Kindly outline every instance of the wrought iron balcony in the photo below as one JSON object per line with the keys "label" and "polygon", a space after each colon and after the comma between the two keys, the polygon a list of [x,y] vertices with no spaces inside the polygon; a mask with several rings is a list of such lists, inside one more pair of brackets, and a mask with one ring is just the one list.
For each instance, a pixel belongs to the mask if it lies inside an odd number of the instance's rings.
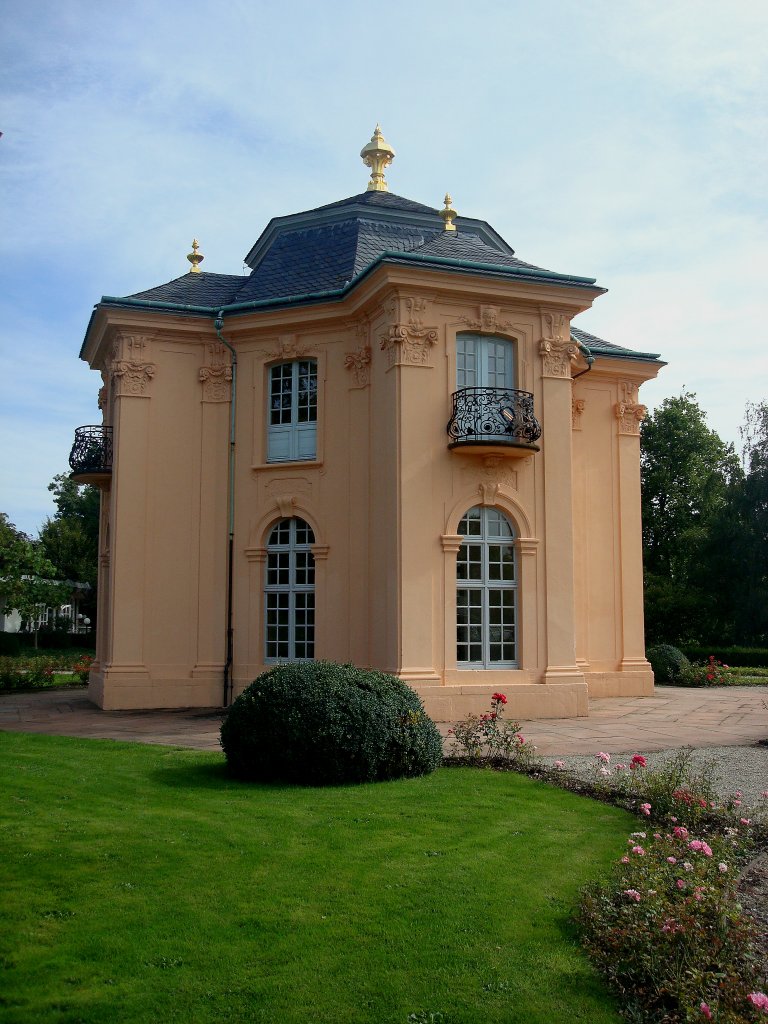
{"label": "wrought iron balcony", "polygon": [[534,415],[533,394],[518,390],[486,387],[466,387],[452,394],[453,410],[447,428],[450,439],[449,448],[479,449],[487,452],[490,447],[514,456],[540,450],[535,443],[541,436],[541,427]]}
{"label": "wrought iron balcony", "polygon": [[111,477],[113,456],[112,426],[88,425],[76,428],[75,439],[69,458],[72,478],[78,482],[96,484],[104,482]]}

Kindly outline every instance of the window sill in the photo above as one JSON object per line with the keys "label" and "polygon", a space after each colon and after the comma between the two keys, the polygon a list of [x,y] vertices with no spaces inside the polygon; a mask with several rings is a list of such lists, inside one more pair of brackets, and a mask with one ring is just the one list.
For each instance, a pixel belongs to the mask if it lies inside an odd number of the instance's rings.
{"label": "window sill", "polygon": [[270,470],[274,470],[286,467],[294,470],[298,467],[323,467],[323,459],[316,459],[278,461],[262,463],[252,464],[251,470],[256,473]]}

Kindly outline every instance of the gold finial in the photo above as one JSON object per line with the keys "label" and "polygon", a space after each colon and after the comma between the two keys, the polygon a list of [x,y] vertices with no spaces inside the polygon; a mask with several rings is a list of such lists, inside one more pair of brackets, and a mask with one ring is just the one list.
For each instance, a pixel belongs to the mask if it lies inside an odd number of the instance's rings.
{"label": "gold finial", "polygon": [[452,208],[452,198],[447,192],[444,198],[444,209],[439,212],[444,221],[444,231],[449,232],[455,232],[457,229],[453,222],[457,215],[456,210]]}
{"label": "gold finial", "polygon": [[360,155],[365,165],[371,168],[371,179],[367,186],[367,190],[378,191],[388,191],[388,186],[384,174],[385,169],[391,164],[395,156],[395,151],[384,138],[380,127],[377,123],[374,133],[370,141],[362,149]]}
{"label": "gold finial", "polygon": [[199,248],[199,241],[195,238],[192,243],[192,252],[186,257],[192,265],[190,273],[202,273],[199,264],[206,258],[198,252]]}

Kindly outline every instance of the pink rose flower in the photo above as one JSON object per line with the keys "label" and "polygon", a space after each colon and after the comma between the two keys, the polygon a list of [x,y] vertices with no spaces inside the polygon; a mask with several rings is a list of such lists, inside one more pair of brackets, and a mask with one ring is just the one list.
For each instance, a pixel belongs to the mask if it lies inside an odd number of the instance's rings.
{"label": "pink rose flower", "polygon": [[761,992],[752,992],[747,996],[748,1000],[756,1007],[768,1011],[768,996]]}
{"label": "pink rose flower", "polygon": [[704,1017],[708,1020],[712,1020],[712,1013],[707,1003],[702,1001],[700,1005],[700,1010]]}
{"label": "pink rose flower", "polygon": [[651,803],[640,803],[640,809],[644,815],[649,816],[651,812]]}
{"label": "pink rose flower", "polygon": [[606,764],[610,762],[611,758],[611,754],[604,752],[599,752],[594,756],[601,761]]}
{"label": "pink rose flower", "polygon": [[561,760],[554,760],[553,767],[559,770],[565,770],[565,762]]}
{"label": "pink rose flower", "polygon": [[727,873],[728,869],[728,865],[726,863],[722,862],[718,864],[718,869],[720,873]]}
{"label": "pink rose flower", "polygon": [[668,856],[667,858],[667,862],[673,865],[677,863],[677,859],[673,856]]}
{"label": "pink rose flower", "polygon": [[631,852],[639,856],[645,856],[645,851],[640,845],[636,845],[632,847]]}
{"label": "pink rose flower", "polygon": [[677,879],[676,884],[677,888],[680,890],[684,889],[686,884],[684,880],[682,879]]}
{"label": "pink rose flower", "polygon": [[641,899],[641,894],[637,890],[633,889],[623,890],[623,894],[627,895],[631,899],[639,903]]}

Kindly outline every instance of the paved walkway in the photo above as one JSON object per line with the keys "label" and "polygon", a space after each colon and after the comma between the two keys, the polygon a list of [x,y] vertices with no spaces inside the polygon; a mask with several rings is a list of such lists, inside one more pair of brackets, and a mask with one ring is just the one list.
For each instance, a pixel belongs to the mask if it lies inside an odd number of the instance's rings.
{"label": "paved walkway", "polygon": [[[749,746],[768,739],[768,686],[705,690],[658,686],[651,698],[607,698],[591,700],[589,718],[522,721],[520,731],[537,745],[541,755],[589,754],[601,750],[612,752],[648,752],[689,745],[694,747]],[[85,688],[34,693],[0,695],[0,730],[119,740],[211,750],[219,750],[218,733],[223,712],[219,709],[103,712],[88,700]],[[440,725],[441,732],[446,736],[449,725]]]}

